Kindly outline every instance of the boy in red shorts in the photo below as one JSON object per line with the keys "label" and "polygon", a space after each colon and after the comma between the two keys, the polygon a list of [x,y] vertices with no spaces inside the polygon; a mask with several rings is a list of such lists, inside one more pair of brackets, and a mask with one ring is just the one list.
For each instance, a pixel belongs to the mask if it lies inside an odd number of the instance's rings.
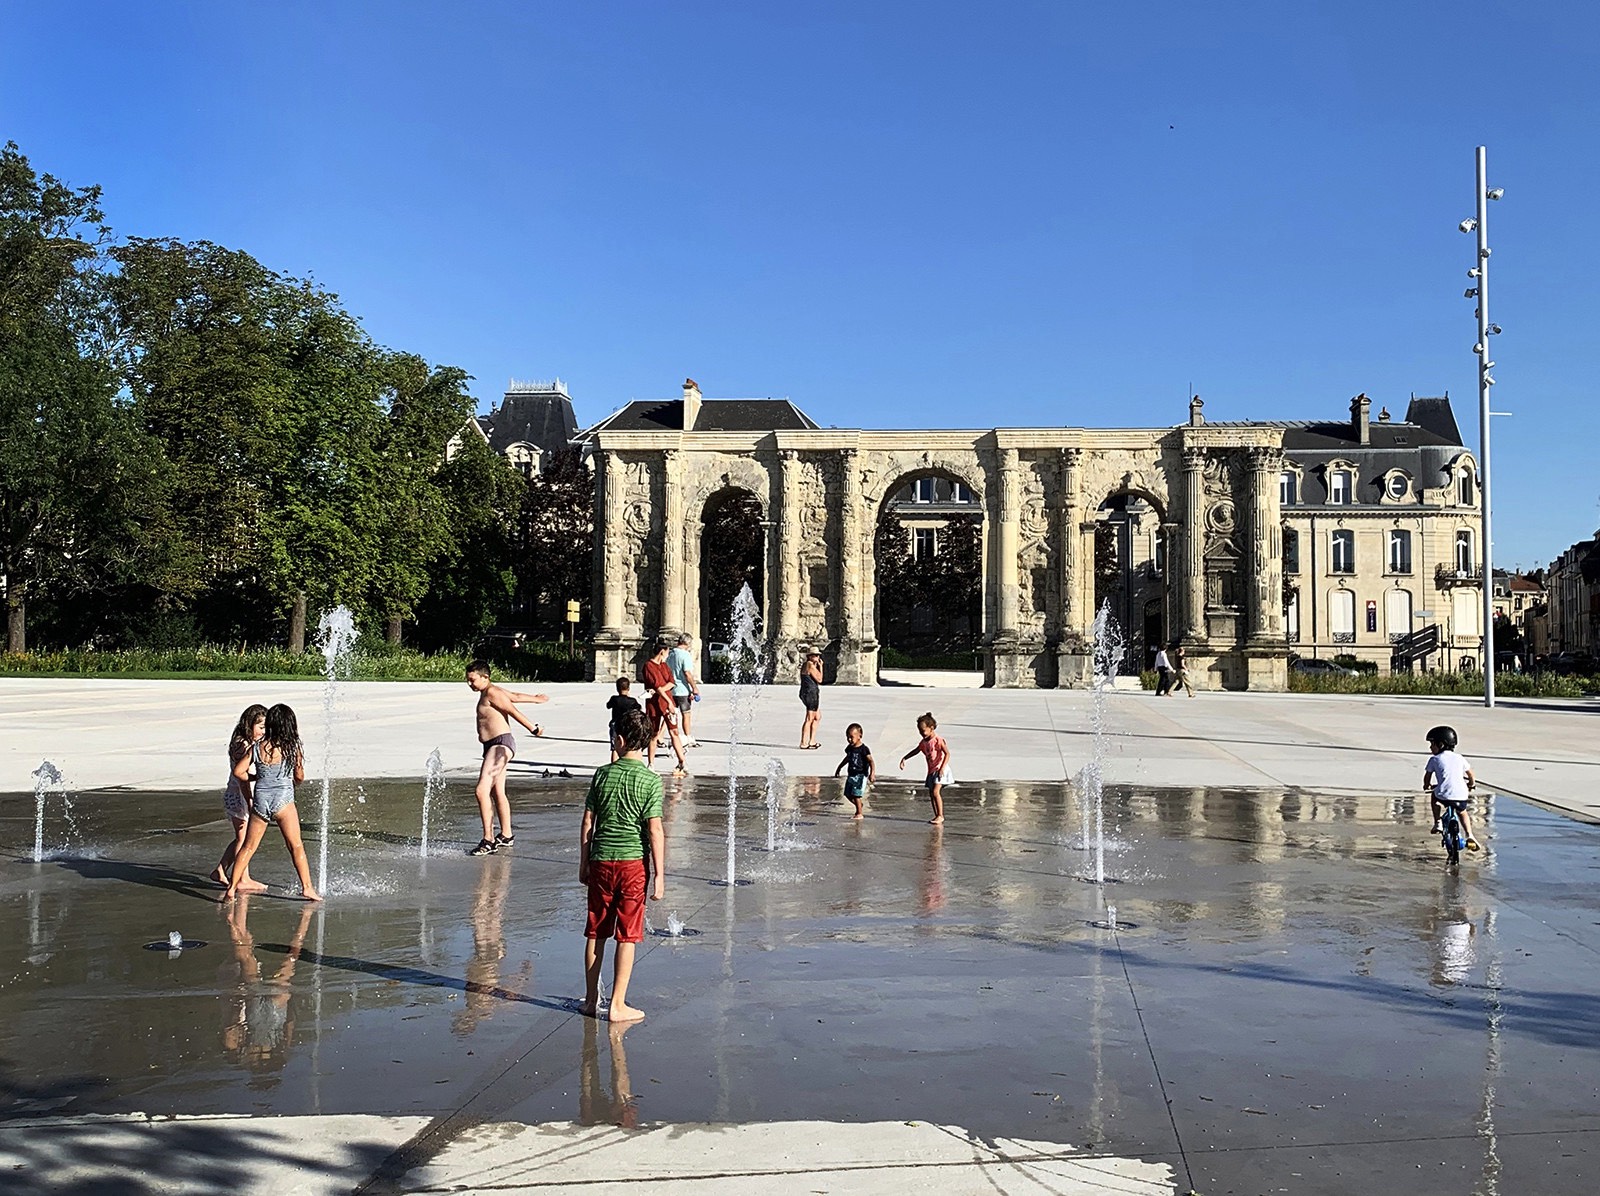
{"label": "boy in red shorts", "polygon": [[642,757],[651,740],[651,728],[642,712],[628,710],[613,727],[613,745],[620,758],[596,770],[586,800],[580,835],[579,881],[588,887],[585,963],[586,996],[581,1010],[588,1016],[598,1016],[598,994],[606,937],[617,939],[609,1020],[615,1023],[638,1021],[646,1015],[626,1002],[637,944],[643,940],[648,858],[655,863],[651,899],[659,901],[664,895],[664,841],[661,821],[663,795],[662,782]]}

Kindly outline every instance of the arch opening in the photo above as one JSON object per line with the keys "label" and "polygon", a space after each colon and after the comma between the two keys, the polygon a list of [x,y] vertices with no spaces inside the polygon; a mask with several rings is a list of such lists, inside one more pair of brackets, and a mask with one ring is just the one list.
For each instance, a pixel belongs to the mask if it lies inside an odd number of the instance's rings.
{"label": "arch opening", "polygon": [[1156,651],[1171,640],[1167,579],[1169,546],[1162,507],[1153,496],[1135,490],[1121,490],[1108,495],[1095,512],[1094,551],[1094,610],[1109,602],[1113,618],[1123,627],[1127,648],[1120,671],[1130,675],[1154,667]]}
{"label": "arch opening", "polygon": [[[709,497],[703,509],[700,538],[700,634],[702,645],[729,643],[734,601],[742,586],[748,585],[757,601],[760,621],[756,634],[762,635],[767,616],[765,574],[767,527],[762,503],[753,492],[742,488],[727,488]],[[709,676],[713,661],[705,661]]]}
{"label": "arch opening", "polygon": [[975,668],[984,628],[985,511],[980,490],[953,471],[934,467],[911,471],[893,481],[878,509],[873,538],[873,619],[882,665],[891,667],[903,661],[938,661],[940,666]]}

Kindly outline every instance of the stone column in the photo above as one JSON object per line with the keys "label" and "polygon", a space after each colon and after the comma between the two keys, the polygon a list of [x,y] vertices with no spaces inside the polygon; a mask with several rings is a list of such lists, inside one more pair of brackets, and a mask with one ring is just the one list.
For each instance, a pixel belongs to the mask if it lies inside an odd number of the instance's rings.
{"label": "stone column", "polygon": [[1021,483],[1018,450],[1010,448],[1001,450],[999,500],[997,581],[998,585],[997,630],[999,637],[1015,637],[1017,633],[1019,594],[1019,576],[1018,559],[1020,540]]}
{"label": "stone column", "polygon": [[621,538],[623,533],[623,503],[625,482],[622,463],[617,452],[603,454],[603,531],[601,543],[603,567],[603,600],[602,631],[620,633],[624,618],[624,585]]}
{"label": "stone column", "polygon": [[1205,450],[1190,448],[1183,451],[1183,463],[1185,490],[1185,543],[1182,555],[1184,564],[1184,638],[1194,643],[1203,643],[1208,639],[1205,618],[1205,583],[1204,562],[1205,540],[1203,469],[1206,461]]}
{"label": "stone column", "polygon": [[780,481],[780,497],[778,527],[778,546],[777,641],[774,647],[774,661],[780,676],[794,671],[787,666],[794,664],[794,648],[798,638],[800,602],[799,555],[800,520],[798,507],[800,500],[800,463],[796,450],[783,450],[779,453]]}
{"label": "stone column", "polygon": [[1061,501],[1057,526],[1060,573],[1059,582],[1060,606],[1057,636],[1057,686],[1063,688],[1077,686],[1092,678],[1092,662],[1086,649],[1087,637],[1081,575],[1086,569],[1092,576],[1093,554],[1086,559],[1082,554],[1081,497],[1083,449],[1075,447],[1061,449]]}
{"label": "stone column", "polygon": [[668,449],[663,452],[663,469],[662,603],[661,612],[662,631],[674,633],[683,630],[685,574],[684,568],[683,459],[681,450]]}
{"label": "stone column", "polygon": [[1284,456],[1281,447],[1261,446],[1247,450],[1251,474],[1251,588],[1248,625],[1247,675],[1249,689],[1280,691],[1287,688],[1287,648],[1282,627],[1282,553],[1278,480],[1283,470]]}
{"label": "stone column", "polygon": [[837,562],[840,611],[836,678],[839,683],[864,684],[861,655],[862,567],[862,498],[856,448],[841,449],[839,460],[839,501],[841,551]]}
{"label": "stone column", "polygon": [[1281,619],[1282,559],[1277,480],[1282,471],[1283,455],[1281,450],[1273,447],[1256,447],[1248,451],[1252,479],[1251,497],[1252,588],[1248,636],[1253,640],[1279,641],[1282,637]]}

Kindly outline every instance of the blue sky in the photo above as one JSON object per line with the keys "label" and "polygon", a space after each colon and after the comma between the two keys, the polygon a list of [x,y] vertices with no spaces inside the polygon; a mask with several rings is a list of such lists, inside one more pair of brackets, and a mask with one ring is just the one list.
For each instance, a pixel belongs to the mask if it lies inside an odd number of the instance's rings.
{"label": "blue sky", "polygon": [[1600,415],[1583,372],[1600,337],[1600,13],[1593,4],[1215,3],[519,3],[29,4],[0,0],[0,137],[15,139],[36,165],[76,184],[99,182],[118,233],[216,240],[335,290],[381,342],[470,370],[485,407],[512,377],[566,379],[585,423],[632,398],[670,397],[687,374],[712,397],[787,395],[825,426],[1149,426],[1180,422],[1191,386],[1212,418],[1342,418],[1357,391],[1401,415],[1409,395],[1450,393],[1464,430],[1477,439],[1472,304],[1461,296],[1474,245],[1455,226],[1473,207],[1473,146],[1488,144],[1492,180],[1507,196],[1490,211],[1497,363],[1495,454],[1497,563],[1537,566],[1600,525]]}

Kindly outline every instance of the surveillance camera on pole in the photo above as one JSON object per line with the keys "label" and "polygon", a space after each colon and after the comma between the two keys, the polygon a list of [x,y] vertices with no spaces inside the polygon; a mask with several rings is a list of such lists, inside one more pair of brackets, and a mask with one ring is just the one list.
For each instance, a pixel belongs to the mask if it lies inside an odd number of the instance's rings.
{"label": "surveillance camera on pole", "polygon": [[1504,189],[1487,187],[1486,146],[1476,148],[1476,216],[1462,221],[1458,227],[1464,233],[1477,233],[1477,265],[1467,273],[1476,280],[1476,287],[1468,290],[1467,295],[1477,299],[1475,314],[1478,322],[1478,334],[1473,350],[1479,360],[1480,453],[1479,475],[1482,510],[1482,551],[1483,669],[1485,706],[1491,708],[1495,705],[1495,656],[1494,633],[1490,425],[1492,415],[1489,405],[1490,388],[1496,383],[1489,371],[1496,366],[1489,354],[1489,337],[1501,333],[1501,327],[1489,321],[1489,261],[1491,253],[1487,238],[1487,202],[1501,200]]}

